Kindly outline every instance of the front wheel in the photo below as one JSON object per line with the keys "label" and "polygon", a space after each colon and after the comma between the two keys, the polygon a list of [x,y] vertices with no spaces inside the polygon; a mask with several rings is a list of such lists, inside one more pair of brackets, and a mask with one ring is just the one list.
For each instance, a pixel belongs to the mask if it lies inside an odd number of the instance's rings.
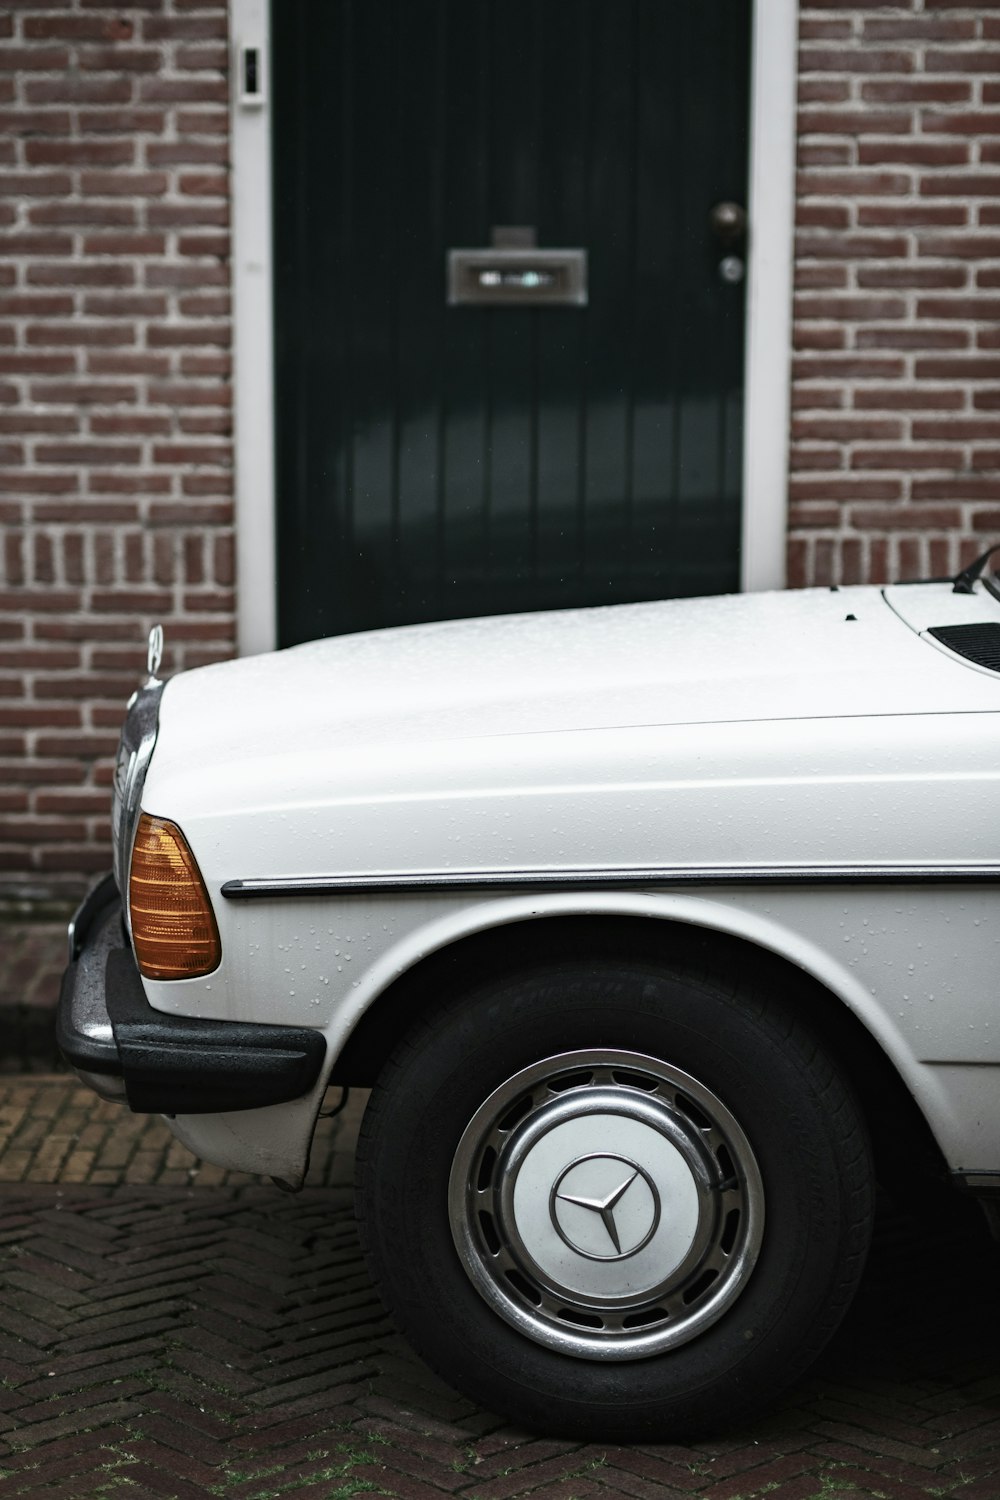
{"label": "front wheel", "polygon": [[644,963],[625,966],[598,961],[490,984],[452,1002],[400,1043],[373,1092],[359,1149],[359,1212],[370,1264],[388,1306],[417,1349],[456,1387],[533,1428],[591,1437],[658,1440],[703,1434],[774,1394],[818,1354],[848,1306],[862,1267],[870,1228],[871,1173],[865,1132],[846,1083],[783,1004],[748,993],[729,996],[708,978],[674,975]]}

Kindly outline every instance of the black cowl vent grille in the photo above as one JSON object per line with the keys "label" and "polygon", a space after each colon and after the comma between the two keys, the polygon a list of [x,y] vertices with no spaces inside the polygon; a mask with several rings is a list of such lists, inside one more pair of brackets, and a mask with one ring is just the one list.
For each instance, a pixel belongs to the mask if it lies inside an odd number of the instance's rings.
{"label": "black cowl vent grille", "polygon": [[986,623],[973,623],[931,628],[928,633],[953,652],[976,664],[1000,674],[1000,624]]}

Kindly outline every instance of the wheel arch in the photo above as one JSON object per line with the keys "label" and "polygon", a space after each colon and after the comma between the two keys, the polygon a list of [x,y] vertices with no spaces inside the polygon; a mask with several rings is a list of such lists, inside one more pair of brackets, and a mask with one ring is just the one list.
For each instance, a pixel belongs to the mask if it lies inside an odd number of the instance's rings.
{"label": "wheel arch", "polygon": [[745,935],[667,915],[599,913],[593,911],[527,916],[467,932],[420,955],[377,994],[356,1021],[332,1068],[331,1083],[370,1087],[397,1040],[416,1019],[486,976],[499,977],[588,957],[634,957],[710,976],[725,987],[737,974],[761,987],[793,997],[798,1012],[838,1063],[856,1091],[872,1135],[878,1174],[883,1181],[947,1179],[947,1167],[930,1127],[892,1057],[845,997],[788,955]]}

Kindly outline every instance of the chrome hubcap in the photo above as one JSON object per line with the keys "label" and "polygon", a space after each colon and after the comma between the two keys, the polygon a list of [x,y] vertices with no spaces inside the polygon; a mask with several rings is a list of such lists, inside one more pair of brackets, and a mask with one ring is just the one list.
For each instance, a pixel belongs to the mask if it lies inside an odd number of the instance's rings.
{"label": "chrome hubcap", "polygon": [[647,1356],[686,1342],[714,1322],[739,1295],[754,1267],[763,1231],[764,1203],[760,1174],[748,1141],[728,1109],[695,1079],[659,1061],[637,1053],[601,1050],[566,1053],[544,1060],[509,1079],[486,1100],[462,1134],[450,1177],[449,1204],[453,1236],[463,1266],[480,1293],[505,1320],[539,1343],[579,1357],[616,1361]]}

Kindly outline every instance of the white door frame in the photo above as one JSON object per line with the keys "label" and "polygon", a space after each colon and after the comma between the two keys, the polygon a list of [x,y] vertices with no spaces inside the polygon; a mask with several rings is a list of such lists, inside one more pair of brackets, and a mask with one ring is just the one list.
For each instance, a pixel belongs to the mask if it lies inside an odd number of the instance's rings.
{"label": "white door frame", "polygon": [[[748,260],[741,585],[746,591],[785,586],[793,254],[797,0],[755,0],[753,20],[748,218],[751,229]],[[238,647],[241,655],[274,649],[277,639],[271,181],[271,146],[268,101],[269,0],[229,0],[231,42],[232,278],[234,305],[234,401]],[[255,97],[245,97],[243,61],[246,47],[259,49],[261,85]]]}
{"label": "white door frame", "polygon": [[[234,347],[233,381],[237,614],[237,643],[240,656],[273,650],[277,643],[277,577],[276,572],[273,305],[270,111],[269,106],[269,0],[230,0],[231,73],[230,78],[233,335]],[[248,100],[244,94],[244,59],[247,48],[256,48],[259,61],[259,98]]]}
{"label": "white door frame", "polygon": [[746,591],[785,586],[791,380],[798,13],[797,0],[756,0],[753,11],[748,219],[749,235],[745,377],[741,586]]}

